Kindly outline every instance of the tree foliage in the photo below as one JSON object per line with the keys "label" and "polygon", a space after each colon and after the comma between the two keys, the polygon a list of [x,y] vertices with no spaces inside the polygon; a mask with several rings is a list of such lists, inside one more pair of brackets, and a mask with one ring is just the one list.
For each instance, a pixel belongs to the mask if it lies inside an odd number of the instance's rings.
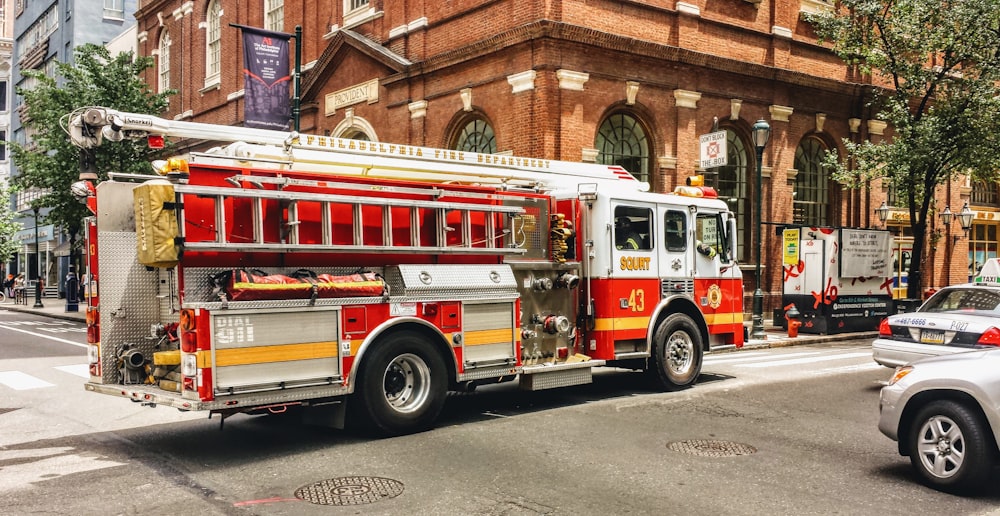
{"label": "tree foliage", "polygon": [[22,229],[21,225],[15,221],[16,214],[10,208],[9,202],[3,202],[3,200],[9,200],[11,195],[11,189],[2,181],[0,181],[0,264],[7,263],[11,260],[20,247],[20,243],[14,240],[15,234]]}
{"label": "tree foliage", "polygon": [[849,160],[828,155],[827,164],[835,167],[835,178],[850,187],[859,187],[878,177],[893,188],[908,209],[914,237],[908,297],[919,297],[921,265],[929,216],[933,216],[935,187],[967,174],[974,180],[997,180],[1000,161],[1000,87],[1000,13],[995,0],[839,0],[836,10],[809,17],[817,32],[849,66],[872,78],[873,90],[872,103],[879,119],[888,123],[894,132],[891,141],[854,143],[844,140]]}
{"label": "tree foliage", "polygon": [[[70,193],[70,185],[78,180],[80,169],[80,149],[72,145],[65,131],[69,113],[86,106],[102,106],[129,112],[160,114],[166,109],[168,96],[174,92],[154,93],[141,77],[143,71],[154,66],[152,57],[135,57],[132,52],[123,52],[113,57],[105,47],[87,43],[75,49],[73,63],[57,63],[55,77],[48,77],[40,70],[26,70],[22,74],[36,82],[30,89],[18,87],[17,92],[23,99],[23,124],[30,135],[26,146],[7,141],[19,174],[12,180],[20,189],[36,189],[43,194],[33,202],[33,207],[51,208],[43,221],[64,229],[74,242],[82,227],[83,219],[90,214],[85,206]],[[126,140],[119,142],[108,142],[94,150],[94,162],[100,180],[106,179],[109,171],[133,173],[151,173],[145,143]]]}

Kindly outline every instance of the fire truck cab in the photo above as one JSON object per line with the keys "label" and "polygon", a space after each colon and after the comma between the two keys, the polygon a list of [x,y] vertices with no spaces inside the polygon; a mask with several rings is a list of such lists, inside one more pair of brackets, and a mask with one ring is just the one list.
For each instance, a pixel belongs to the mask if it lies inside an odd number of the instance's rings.
{"label": "fire truck cab", "polygon": [[70,114],[69,135],[84,150],[125,138],[198,138],[222,145],[150,164],[160,175],[109,174],[110,180],[75,185],[95,212],[88,224],[88,331],[90,376],[86,389],[143,403],[223,415],[276,412],[300,405],[335,426],[356,423],[386,436],[431,428],[450,390],[472,389],[478,384],[517,380],[523,389],[537,390],[591,383],[594,367],[609,366],[642,370],[659,387],[672,390],[694,384],[710,345],[743,345],[742,278],[735,260],[735,222],[725,203],[696,181],[670,194],[654,193],[620,167],[504,156],[177,121],[89,106]]}

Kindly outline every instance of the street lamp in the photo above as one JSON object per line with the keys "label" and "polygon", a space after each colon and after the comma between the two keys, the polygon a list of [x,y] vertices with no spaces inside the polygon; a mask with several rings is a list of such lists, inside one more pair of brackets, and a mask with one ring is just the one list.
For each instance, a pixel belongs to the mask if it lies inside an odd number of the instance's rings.
{"label": "street lamp", "polygon": [[880,207],[877,209],[875,211],[884,229],[889,216],[890,209],[886,201],[883,201]]}
{"label": "street lamp", "polygon": [[769,139],[771,129],[767,122],[762,119],[756,122],[752,128],[752,137],[756,150],[757,163],[755,216],[756,224],[756,259],[755,276],[756,286],[753,296],[753,311],[752,318],[751,339],[761,340],[765,338],[763,322],[763,293],[761,287],[761,250],[763,246],[762,239],[762,221],[761,216],[762,194],[762,169],[763,151]]}
{"label": "street lamp", "polygon": [[33,207],[35,227],[35,263],[36,267],[35,290],[35,300],[33,308],[43,308],[43,305],[41,301],[41,287],[40,276],[41,270],[40,259],[39,236],[38,222],[39,208],[38,206]]}
{"label": "street lamp", "polygon": [[966,235],[967,236],[973,220],[975,213],[971,210],[967,201],[966,201],[962,209],[959,213],[958,216],[960,224]]}

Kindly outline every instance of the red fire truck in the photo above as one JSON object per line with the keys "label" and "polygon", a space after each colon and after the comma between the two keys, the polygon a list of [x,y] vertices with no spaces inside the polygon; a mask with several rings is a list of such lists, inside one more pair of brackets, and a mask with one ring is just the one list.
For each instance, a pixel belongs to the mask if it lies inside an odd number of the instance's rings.
{"label": "red fire truck", "polygon": [[89,390],[138,402],[222,415],[268,413],[301,406],[329,425],[357,424],[387,436],[431,428],[450,390],[468,390],[480,384],[517,380],[522,389],[539,390],[590,383],[594,367],[641,369],[660,388],[675,389],[694,383],[710,345],[743,345],[742,278],[734,258],[736,221],[712,189],[694,183],[669,194],[654,193],[621,167],[544,160],[177,121],[90,106],[70,114],[68,132],[83,153],[107,140],[146,138],[154,148],[166,139],[193,138],[221,146],[150,164],[160,175],[110,174],[109,181],[73,185],[95,212],[87,227]]}

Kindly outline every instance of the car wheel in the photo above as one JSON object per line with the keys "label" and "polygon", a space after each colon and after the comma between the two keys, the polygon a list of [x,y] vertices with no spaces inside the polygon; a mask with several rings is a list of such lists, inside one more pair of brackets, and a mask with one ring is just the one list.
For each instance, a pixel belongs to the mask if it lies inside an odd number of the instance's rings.
{"label": "car wheel", "polygon": [[927,484],[943,491],[954,492],[977,491],[983,487],[991,472],[994,447],[988,433],[988,428],[980,415],[961,404],[953,401],[939,400],[930,403],[918,412],[910,431],[909,448],[910,459],[913,466]]}
{"label": "car wheel", "polygon": [[364,360],[353,399],[347,403],[352,416],[359,419],[354,425],[360,424],[384,436],[400,435],[429,429],[445,404],[447,388],[447,376],[444,362],[440,355],[426,339],[418,333],[400,331],[374,343],[369,355]]}
{"label": "car wheel", "polygon": [[693,384],[700,373],[703,355],[701,334],[695,322],[685,314],[676,313],[667,317],[657,328],[654,334],[652,353],[648,363],[646,372],[655,387],[668,390],[674,390]]}

